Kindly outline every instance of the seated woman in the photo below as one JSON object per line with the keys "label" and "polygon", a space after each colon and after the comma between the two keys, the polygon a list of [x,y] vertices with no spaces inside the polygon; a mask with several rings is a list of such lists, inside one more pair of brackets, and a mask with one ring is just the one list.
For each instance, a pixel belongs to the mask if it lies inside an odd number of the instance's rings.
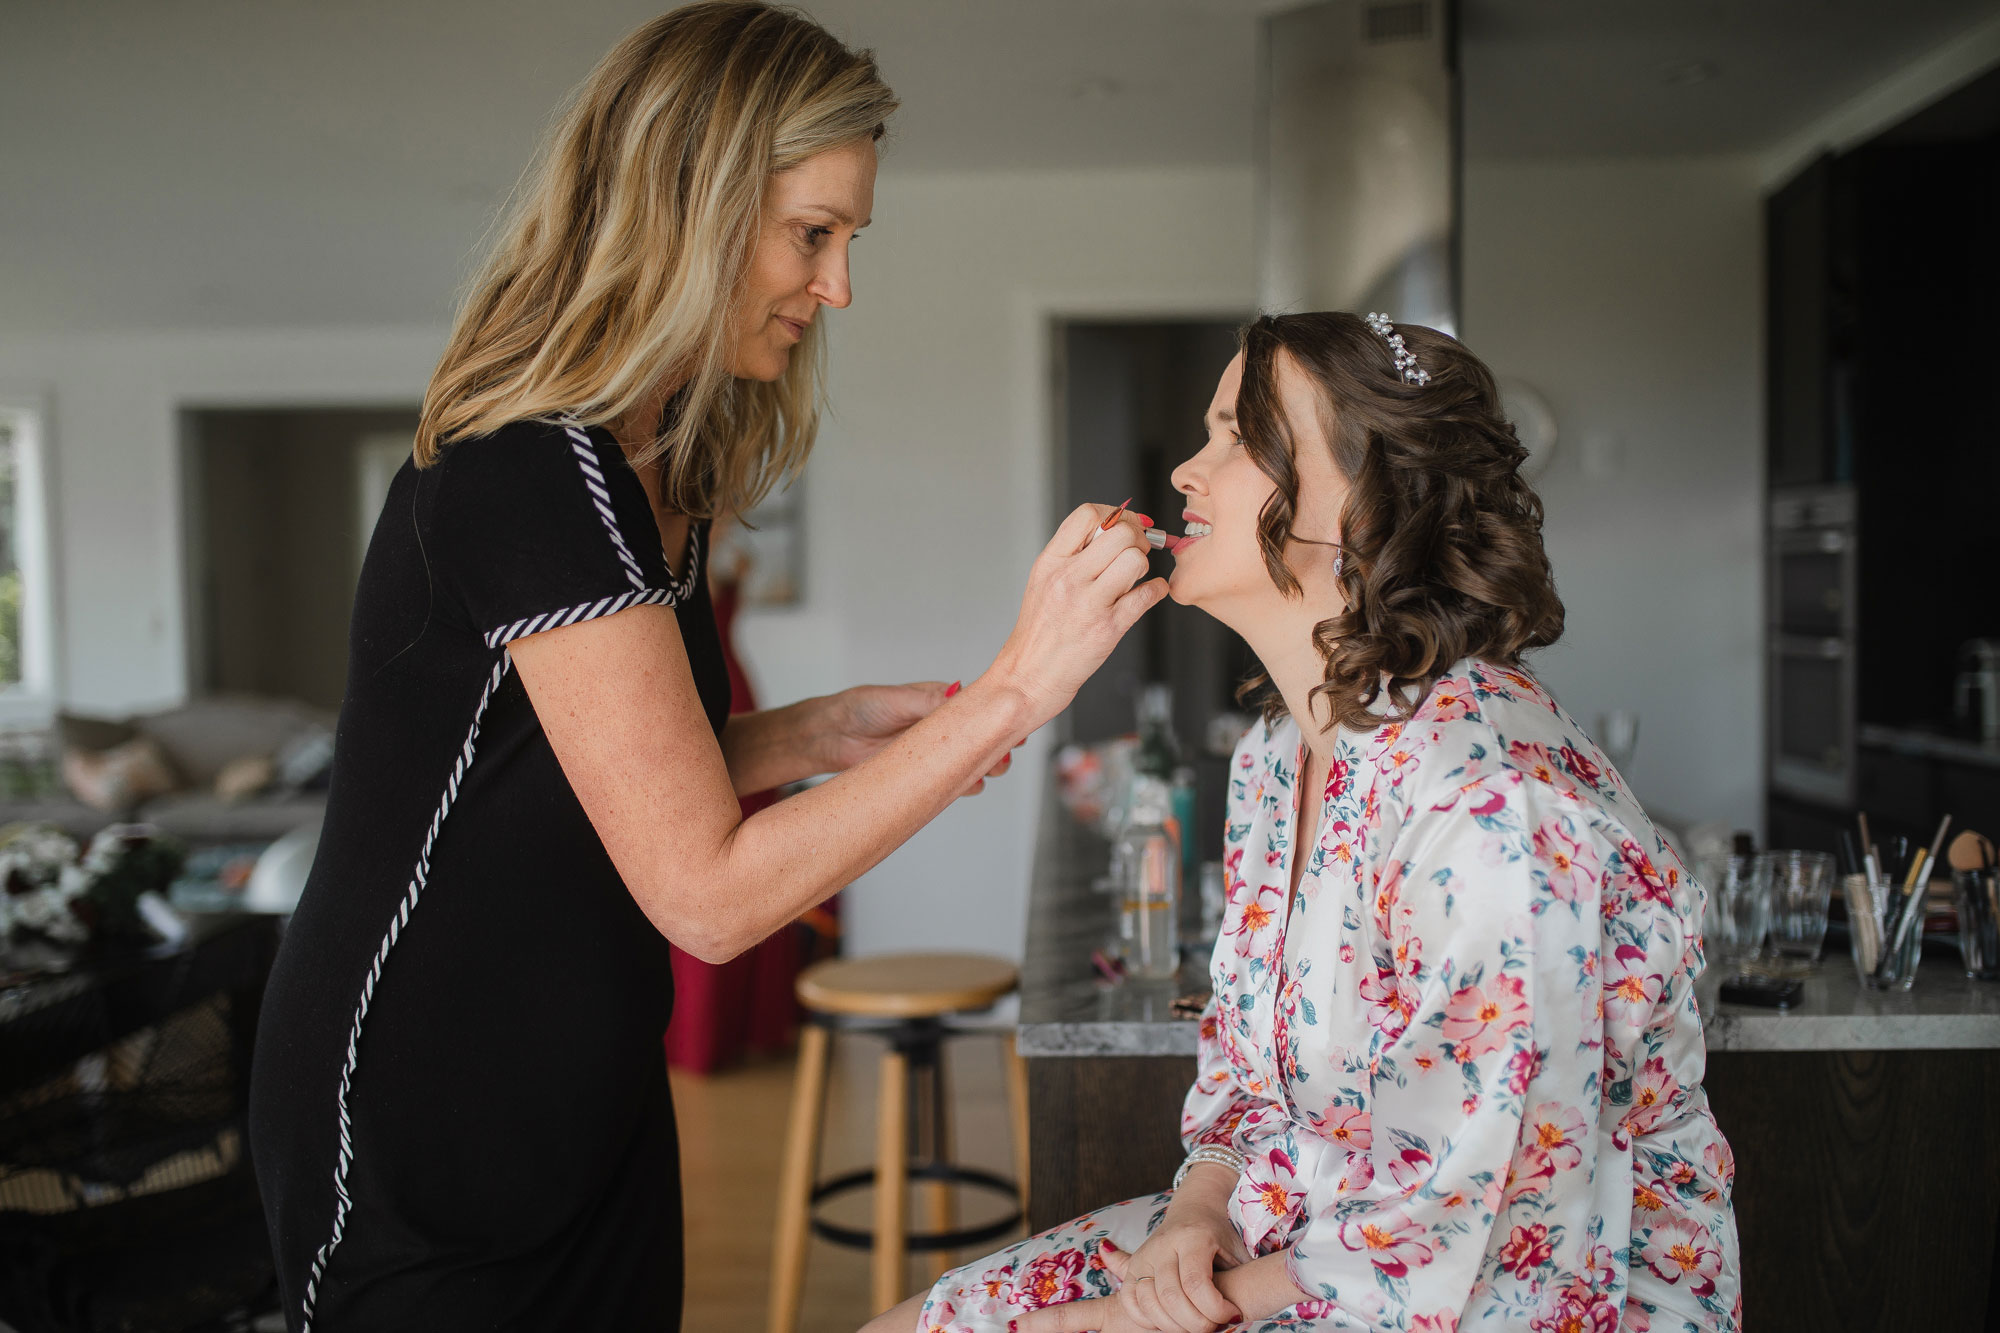
{"label": "seated woman", "polygon": [[1518,472],[1524,457],[1486,367],[1455,340],[1425,328],[1321,312],[1261,319],[1249,326],[1208,410],[1208,443],[1173,476],[1189,503],[1170,593],[1242,633],[1265,667],[1262,720],[1239,743],[1230,780],[1227,837],[1228,907],[1181,1129],[1190,1155],[1171,1191],[1110,1206],[961,1268],[869,1326],[869,1333],[1188,1329],[1536,1330],[1540,1333],[1736,1329],[1737,1244],[1730,1198],[1734,1162],[1701,1090],[1705,1051],[1694,997],[1702,891],[1660,837],[1625,782],[1519,659],[1560,636],[1564,615],[1542,545],[1540,502]]}

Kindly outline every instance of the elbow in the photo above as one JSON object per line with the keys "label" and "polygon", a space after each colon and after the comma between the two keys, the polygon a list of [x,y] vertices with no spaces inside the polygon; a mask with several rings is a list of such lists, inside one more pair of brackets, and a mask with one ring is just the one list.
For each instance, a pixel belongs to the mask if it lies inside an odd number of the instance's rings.
{"label": "elbow", "polygon": [[741,940],[735,932],[711,922],[684,921],[676,924],[676,929],[662,931],[679,949],[707,965],[720,965],[732,961],[749,947],[749,942]]}
{"label": "elbow", "polygon": [[668,913],[652,913],[656,926],[675,946],[703,963],[717,965],[728,963],[756,944],[758,940],[746,933],[743,922],[731,918],[732,914],[718,907],[704,904],[681,904],[679,909]]}

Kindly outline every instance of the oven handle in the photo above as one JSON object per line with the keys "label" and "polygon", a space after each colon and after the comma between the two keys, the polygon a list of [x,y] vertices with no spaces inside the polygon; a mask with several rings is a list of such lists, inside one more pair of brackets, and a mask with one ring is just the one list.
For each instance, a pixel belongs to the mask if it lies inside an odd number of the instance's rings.
{"label": "oven handle", "polygon": [[1846,640],[1836,637],[1790,635],[1777,635],[1772,643],[1775,655],[1782,658],[1803,658],[1821,660],[1842,660],[1850,655],[1850,646]]}
{"label": "oven handle", "polygon": [[1817,529],[1801,531],[1780,532],[1774,535],[1773,546],[1777,555],[1841,554],[1849,550],[1852,544],[1851,534],[1842,529]]}

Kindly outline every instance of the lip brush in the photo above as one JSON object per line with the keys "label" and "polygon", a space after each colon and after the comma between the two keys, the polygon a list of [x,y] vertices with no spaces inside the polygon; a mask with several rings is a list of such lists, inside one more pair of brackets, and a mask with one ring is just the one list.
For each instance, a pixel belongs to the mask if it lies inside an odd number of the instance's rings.
{"label": "lip brush", "polygon": [[[1150,527],[1144,530],[1144,536],[1152,550],[1161,550],[1167,547],[1170,535],[1161,529]],[[1098,529],[1092,533],[1091,541],[1100,533],[1109,531],[1118,521],[1132,502],[1130,497],[1100,524]]]}

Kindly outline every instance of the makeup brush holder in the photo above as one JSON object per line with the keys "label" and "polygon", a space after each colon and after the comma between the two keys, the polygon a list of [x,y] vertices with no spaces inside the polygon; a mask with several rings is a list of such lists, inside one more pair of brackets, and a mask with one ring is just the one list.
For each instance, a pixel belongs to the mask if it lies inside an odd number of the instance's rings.
{"label": "makeup brush holder", "polygon": [[1983,981],[2000,981],[2000,896],[1996,895],[1996,870],[1955,870],[1953,877],[1955,906],[1958,919],[1960,948],[1967,977]]}
{"label": "makeup brush holder", "polygon": [[[1885,961],[1881,955],[1891,944],[1886,923],[1877,917],[1865,877],[1857,874],[1842,877],[1841,888],[1848,909],[1850,950],[1857,976],[1865,988],[1880,990],[1908,990],[1913,986],[1922,945],[1921,919],[1912,921],[1892,955]],[[1920,904],[1911,905],[1920,911]]]}

